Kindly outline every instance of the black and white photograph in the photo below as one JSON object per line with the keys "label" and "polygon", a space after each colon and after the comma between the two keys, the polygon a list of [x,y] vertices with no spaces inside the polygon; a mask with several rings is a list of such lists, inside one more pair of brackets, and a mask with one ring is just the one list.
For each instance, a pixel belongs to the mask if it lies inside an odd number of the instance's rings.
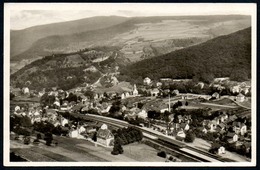
{"label": "black and white photograph", "polygon": [[4,130],[4,166],[183,166],[256,166],[256,161],[256,11],[256,4],[251,3],[52,3],[4,3]]}

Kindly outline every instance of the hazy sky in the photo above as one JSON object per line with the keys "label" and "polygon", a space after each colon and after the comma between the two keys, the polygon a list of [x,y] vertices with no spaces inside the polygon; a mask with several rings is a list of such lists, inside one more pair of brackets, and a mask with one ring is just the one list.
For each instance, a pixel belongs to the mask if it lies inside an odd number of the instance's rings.
{"label": "hazy sky", "polygon": [[10,29],[22,29],[33,26],[51,23],[74,20],[79,19],[96,16],[106,16],[113,15],[130,17],[137,16],[163,16],[186,15],[205,15],[228,14],[241,14],[250,15],[255,4],[197,4],[187,4],[165,3],[136,4],[119,3],[107,4],[96,3],[88,4],[57,4],[53,3],[37,4],[23,4],[18,3],[14,4],[5,4],[5,15],[7,11],[7,16],[10,16]]}

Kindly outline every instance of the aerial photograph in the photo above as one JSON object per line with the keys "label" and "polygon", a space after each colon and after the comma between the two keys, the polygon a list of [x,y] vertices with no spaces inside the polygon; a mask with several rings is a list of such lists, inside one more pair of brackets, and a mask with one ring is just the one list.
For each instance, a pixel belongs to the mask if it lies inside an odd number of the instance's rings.
{"label": "aerial photograph", "polygon": [[5,118],[4,124],[6,159],[9,164],[31,165],[28,163],[61,163],[61,164],[81,162],[84,166],[109,162],[114,164],[126,162],[138,165],[145,162],[149,165],[170,165],[192,163],[215,163],[219,165],[223,163],[254,163],[256,149],[254,135],[256,134],[254,96],[255,81],[252,74],[254,53],[252,47],[255,23],[250,5],[226,4],[225,8],[219,4],[127,4],[86,4],[6,4],[5,9],[7,16],[8,28],[5,28],[5,34],[8,38],[5,44],[9,50],[4,57],[5,62],[9,63],[5,76]]}

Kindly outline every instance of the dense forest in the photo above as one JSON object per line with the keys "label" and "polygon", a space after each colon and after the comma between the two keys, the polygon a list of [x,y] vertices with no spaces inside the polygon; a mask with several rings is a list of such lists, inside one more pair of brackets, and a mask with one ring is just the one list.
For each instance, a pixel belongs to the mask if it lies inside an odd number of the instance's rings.
{"label": "dense forest", "polygon": [[[83,49],[77,52],[65,54],[54,54],[50,56],[46,56],[27,65],[20,70],[15,73],[11,75],[11,85],[15,87],[19,87],[21,88],[25,86],[29,87],[31,89],[41,90],[43,88],[58,87],[62,89],[67,90],[75,87],[80,86],[84,83],[88,83],[91,84],[98,80],[102,73],[102,72],[106,72],[109,68],[113,67],[117,64],[122,63],[122,56],[118,51],[118,47],[110,46],[112,47],[99,47],[87,49]],[[102,58],[105,56],[110,56],[105,60],[94,64],[92,60]],[[92,66],[98,69],[96,71],[86,70]],[[114,57],[117,52],[117,58]]]}
{"label": "dense forest", "polygon": [[200,44],[176,51],[160,56],[148,59],[146,59],[128,66],[121,69],[120,80],[132,81],[133,80],[141,80],[146,77],[156,80],[163,78],[174,78],[178,79],[187,78],[194,78],[201,81],[208,82],[215,77],[229,77],[233,80],[239,81],[243,81],[251,78],[251,27],[228,35],[221,36]]}

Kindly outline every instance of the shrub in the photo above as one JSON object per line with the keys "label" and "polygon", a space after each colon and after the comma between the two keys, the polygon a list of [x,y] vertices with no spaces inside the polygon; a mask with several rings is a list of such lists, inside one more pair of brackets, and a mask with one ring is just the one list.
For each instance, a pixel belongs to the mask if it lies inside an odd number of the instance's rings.
{"label": "shrub", "polygon": [[170,161],[173,161],[173,157],[171,155],[169,158]]}
{"label": "shrub", "polygon": [[165,151],[160,151],[162,152],[158,152],[157,155],[158,156],[163,158],[167,158],[165,157],[167,156]]}
{"label": "shrub", "polygon": [[28,136],[27,135],[24,139],[24,144],[29,145],[30,143],[30,137]]}

